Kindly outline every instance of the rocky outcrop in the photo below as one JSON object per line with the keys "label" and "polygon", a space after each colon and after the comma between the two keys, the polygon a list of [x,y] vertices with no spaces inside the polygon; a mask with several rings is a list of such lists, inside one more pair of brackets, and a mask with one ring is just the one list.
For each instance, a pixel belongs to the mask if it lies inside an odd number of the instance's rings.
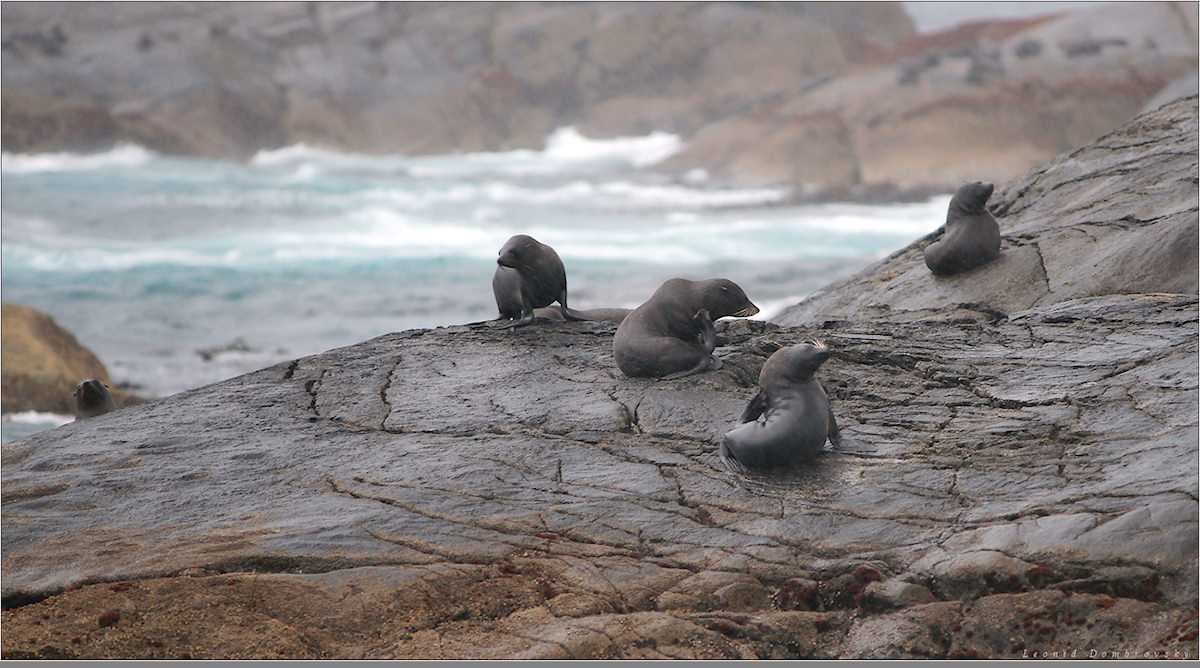
{"label": "rocky outcrop", "polygon": [[244,158],[258,150],[302,142],[360,152],[436,153],[538,147],[555,128],[576,124],[603,136],[667,130],[689,135],[700,126],[792,89],[797,77],[832,75],[869,52],[885,48],[912,34],[911,23],[899,4],[793,5],[777,3],[263,3],[259,5],[181,2],[149,5],[46,3],[6,3],[3,9],[4,150],[19,152],[90,148],[125,139],[169,153]]}
{"label": "rocky outcrop", "polygon": [[[1066,651],[1082,656],[1197,657],[1198,295],[1165,292],[1082,296],[980,318],[930,293],[932,318],[841,318],[802,328],[739,320],[719,323],[721,370],[672,381],[626,379],[611,360],[613,325],[602,322],[542,322],[517,332],[489,323],[395,333],[35,435],[3,448],[3,651],[5,657],[356,658],[1021,658]],[[843,442],[797,474],[747,477],[730,473],[720,465],[716,444],[754,392],[758,370],[771,351],[816,336],[834,352],[819,374],[841,426]],[[1138,121],[1125,148],[1076,165],[1079,177],[1120,171],[1121,155],[1181,131],[1170,107]],[[1113,177],[1080,184],[1075,207],[1148,205],[1157,196]],[[1017,183],[998,194],[1010,212],[1035,211],[1038,189]],[[1139,228],[1111,225],[1092,234],[1113,243]],[[900,255],[889,262],[900,274],[920,258]]]}
{"label": "rocky outcrop", "polygon": [[967,311],[986,319],[1027,309],[1090,296],[1160,292],[1196,293],[1198,289],[1197,160],[1198,145],[1197,98],[1193,96],[1170,104],[1022,176],[992,198],[988,206],[999,222],[1002,237],[1001,258],[967,273],[949,277],[934,277],[922,261],[923,250],[942,235],[940,229],[850,278],[831,284],[775,319],[785,325],[811,325],[839,318],[906,320],[961,316]]}
{"label": "rocky outcrop", "polygon": [[69,415],[74,414],[75,408],[73,396],[76,386],[84,380],[97,377],[109,386],[118,405],[133,403],[139,399],[113,387],[105,367],[92,352],[80,345],[72,334],[58,326],[48,315],[23,305],[3,303],[0,318],[3,330],[2,337],[2,409],[4,413],[34,410]]}
{"label": "rocky outcrop", "polygon": [[1196,6],[1188,3],[1105,3],[1046,20],[980,23],[933,35],[916,35],[901,3],[87,3],[6,3],[3,7],[3,141],[6,151],[95,150],[128,140],[161,152],[243,159],[257,151],[301,142],[344,151],[403,154],[539,148],[554,129],[569,125],[594,138],[669,132],[682,136],[688,148],[657,168],[674,176],[702,167],[717,182],[798,184],[806,197],[857,198],[949,191],[964,180],[1004,181],[1126,122],[1158,93],[1196,68]]}
{"label": "rocky outcrop", "polygon": [[963,181],[983,180],[1002,183],[1055,156],[1089,142],[1133,118],[1157,92],[1196,68],[1196,6],[1177,3],[1105,3],[1056,17],[970,25],[934,35],[919,35],[845,74],[817,82],[744,114],[702,127],[664,168],[704,164],[716,178],[740,181],[797,183],[826,198],[933,189],[951,193]]}

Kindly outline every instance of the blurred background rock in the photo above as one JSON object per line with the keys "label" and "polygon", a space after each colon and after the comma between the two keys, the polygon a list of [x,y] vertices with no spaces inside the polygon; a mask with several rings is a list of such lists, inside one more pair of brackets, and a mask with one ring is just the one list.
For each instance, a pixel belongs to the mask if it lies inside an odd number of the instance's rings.
{"label": "blurred background rock", "polygon": [[241,159],[264,149],[303,143],[341,151],[414,154],[540,148],[550,132],[567,125],[598,138],[666,131],[682,136],[688,148],[655,169],[683,174],[698,167],[720,182],[799,184],[801,196],[840,199],[885,199],[951,189],[983,168],[999,182],[1126,122],[1148,105],[1196,90],[1197,12],[1196,3],[318,3],[73,3],[6,2],[3,6],[3,146],[9,152],[104,150],[125,141],[163,153]]}

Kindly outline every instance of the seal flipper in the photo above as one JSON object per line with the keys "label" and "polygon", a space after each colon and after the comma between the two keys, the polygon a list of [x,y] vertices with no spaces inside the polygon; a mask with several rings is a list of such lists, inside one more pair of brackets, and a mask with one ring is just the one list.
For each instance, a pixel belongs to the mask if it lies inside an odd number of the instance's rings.
{"label": "seal flipper", "polygon": [[520,318],[514,321],[501,326],[501,328],[513,328],[526,326],[532,323],[535,318],[534,312],[528,301],[522,295],[521,311]]}
{"label": "seal flipper", "polygon": [[739,417],[739,423],[745,423],[750,422],[758,419],[766,409],[767,398],[765,393],[760,389],[757,394],[752,398]]}
{"label": "seal flipper", "polygon": [[707,354],[711,355],[715,348],[717,343],[715,329],[713,321],[707,309],[702,308],[696,314],[693,319],[695,320],[700,329],[700,342]]}
{"label": "seal flipper", "polygon": [[835,446],[839,446],[841,441],[840,434],[840,430],[831,407],[831,405],[828,410],[828,421],[829,425],[828,432],[828,439],[831,444]]}
{"label": "seal flipper", "polygon": [[560,309],[564,319],[568,321],[588,321],[589,319],[570,309],[567,305],[567,291],[564,289],[558,301],[560,305]]}
{"label": "seal flipper", "polygon": [[669,380],[676,379],[703,372],[712,369],[719,368],[720,362],[710,355],[706,355],[696,366],[690,369],[672,374],[663,376],[663,380]]}

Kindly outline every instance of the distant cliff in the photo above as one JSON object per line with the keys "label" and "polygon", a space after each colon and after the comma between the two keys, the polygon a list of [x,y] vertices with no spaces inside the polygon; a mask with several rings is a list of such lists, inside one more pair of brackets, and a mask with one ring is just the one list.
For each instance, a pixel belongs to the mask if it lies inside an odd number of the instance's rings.
{"label": "distant cliff", "polygon": [[166,153],[244,159],[258,150],[303,142],[339,150],[373,153],[425,153],[538,148],[553,129],[572,124],[593,138],[672,131],[689,142],[688,149],[660,168],[675,173],[702,167],[718,181],[799,184],[808,195],[859,196],[903,190],[948,189],[967,177],[1002,181],[1124,123],[1161,89],[1196,68],[1195,3],[1143,3],[1106,5],[1043,21],[983,23],[931,36],[917,36],[900,3],[43,3],[5,2],[3,12],[3,143],[5,151],[98,150],[126,140]]}

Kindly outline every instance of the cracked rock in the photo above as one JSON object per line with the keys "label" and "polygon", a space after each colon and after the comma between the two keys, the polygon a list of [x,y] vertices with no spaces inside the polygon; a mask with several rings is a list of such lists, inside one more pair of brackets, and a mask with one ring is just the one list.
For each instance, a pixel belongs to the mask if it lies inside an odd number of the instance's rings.
{"label": "cracked rock", "polygon": [[[723,369],[669,382],[623,378],[611,358],[612,324],[545,321],[515,332],[486,323],[395,333],[40,433],[3,447],[3,651],[5,658],[413,658],[440,659],[594,658],[1021,658],[1025,651],[1070,646],[1197,654],[1198,340],[1195,243],[1185,258],[1134,256],[1150,230],[1196,228],[1196,99],[1160,109],[998,191],[996,210],[1014,251],[1003,261],[936,285],[924,272],[918,244],[796,307],[785,326],[753,321],[718,322]],[[752,394],[761,363],[776,349],[817,337],[833,352],[820,374],[843,437],[803,470],[777,475],[737,475],[721,466],[716,447]],[[1098,249],[1113,270],[1143,265],[1116,291],[1087,277]],[[1007,266],[1031,276],[1035,244],[1048,277],[1029,286],[986,273]],[[1127,163],[1147,170],[1094,179],[1088,171]],[[1050,257],[1073,257],[1084,271],[1065,270]],[[95,620],[114,609],[120,622],[100,629]]]}

